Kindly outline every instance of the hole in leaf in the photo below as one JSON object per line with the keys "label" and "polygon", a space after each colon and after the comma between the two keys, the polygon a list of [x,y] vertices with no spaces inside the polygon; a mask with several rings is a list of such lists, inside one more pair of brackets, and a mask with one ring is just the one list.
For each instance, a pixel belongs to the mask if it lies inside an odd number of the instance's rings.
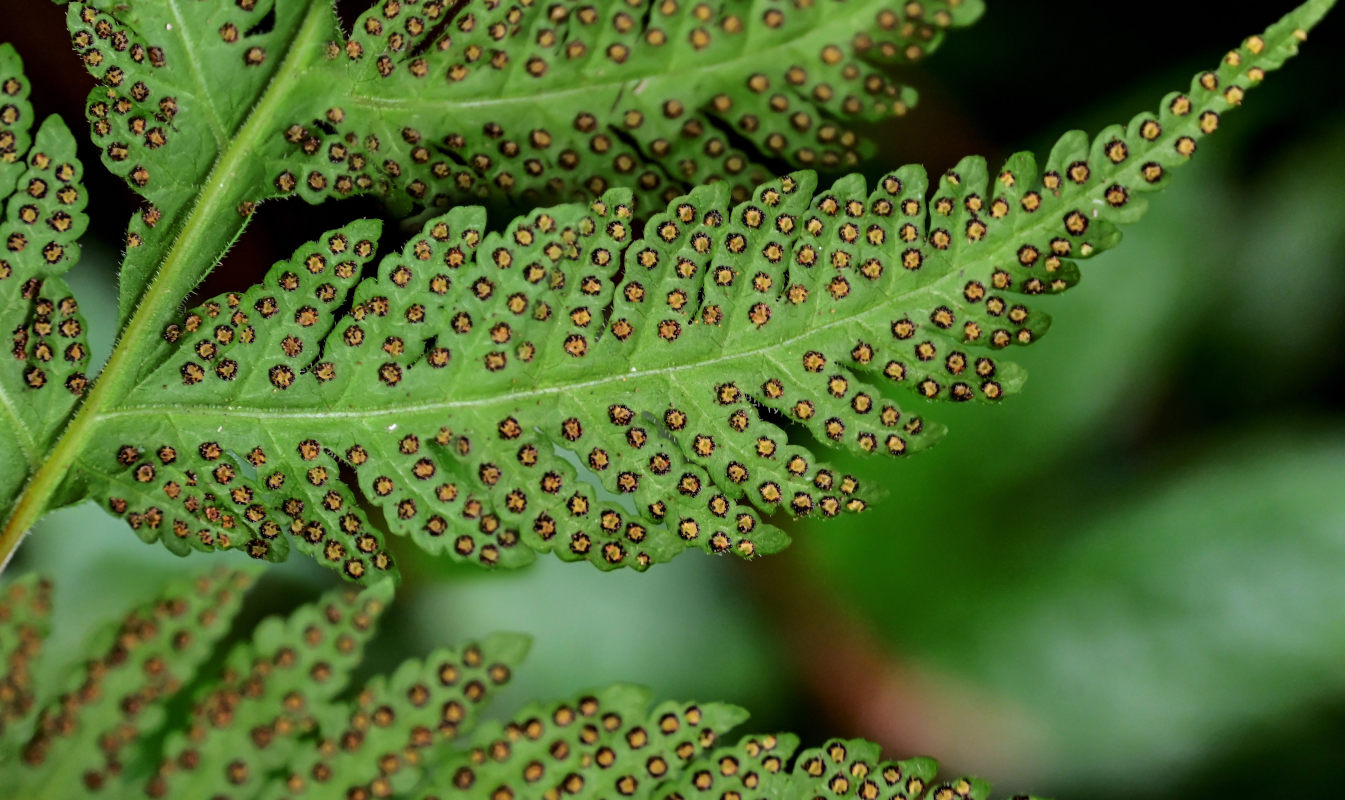
{"label": "hole in leaf", "polygon": [[272,32],[276,23],[276,13],[274,7],[271,7],[262,18],[245,32],[244,36],[249,37]]}

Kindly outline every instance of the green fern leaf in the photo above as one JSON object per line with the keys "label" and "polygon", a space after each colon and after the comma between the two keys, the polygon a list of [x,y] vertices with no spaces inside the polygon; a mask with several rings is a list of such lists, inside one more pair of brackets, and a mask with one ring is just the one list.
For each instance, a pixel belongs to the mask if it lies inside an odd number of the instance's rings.
{"label": "green fern leaf", "polygon": [[235,647],[229,654],[218,682],[203,687],[194,700],[188,728],[168,735],[162,760],[149,785],[149,796],[210,797],[222,786],[222,778],[240,795],[257,794],[274,774],[307,755],[313,732],[334,722],[322,717],[348,687],[350,674],[361,662],[364,646],[375,631],[374,621],[392,599],[391,583],[384,582],[371,587],[357,598],[352,590],[331,594],[315,604],[303,606],[285,618],[268,617],[257,626],[250,642]]}
{"label": "green fern leaf", "polygon": [[[94,144],[100,149],[103,163],[151,204],[131,219],[120,280],[121,319],[127,321],[179,240],[200,241],[201,252],[174,289],[183,295],[200,280],[242,230],[250,204],[267,196],[251,156],[259,138],[275,130],[274,106],[282,100],[267,88],[286,89],[294,80],[289,76],[315,60],[322,41],[338,35],[330,3],[274,3],[213,2],[208,12],[181,2],[104,2],[69,4],[67,20],[72,42],[85,67],[103,84],[91,91],[86,108]],[[207,215],[216,219],[191,224]]]}
{"label": "green fern leaf", "polygon": [[89,382],[85,372],[89,357],[84,323],[76,302],[62,276],[78,261],[80,250],[77,241],[87,227],[86,194],[81,183],[82,167],[75,155],[76,143],[61,119],[49,116],[31,142],[29,132],[34,113],[27,99],[29,87],[16,52],[8,45],[0,45],[0,201],[5,205],[0,224],[0,328],[9,335],[8,356],[0,367],[0,447],[10,457],[0,460],[0,513],[6,514],[29,476],[40,466]]}
{"label": "green fern leaf", "polygon": [[64,797],[82,796],[116,783],[142,739],[165,721],[167,701],[178,693],[210,655],[219,639],[224,635],[250,581],[244,573],[217,573],[176,584],[162,599],[133,610],[115,630],[109,630],[89,647],[89,659],[80,673],[71,676],[63,693],[43,704],[32,733],[17,749],[6,748],[0,766],[7,790],[17,795]]}
{"label": "green fern leaf", "polygon": [[21,159],[31,143],[32,105],[27,101],[31,88],[22,71],[21,61],[11,45],[3,44],[0,48],[0,97],[4,98],[0,106],[0,196],[8,196],[25,167]]}
{"label": "green fern leaf", "polygon": [[[405,249],[372,265],[378,225],[362,221],[331,232],[274,269],[262,285],[207,302],[177,323],[155,330],[189,255],[209,253],[198,236],[160,274],[169,276],[130,321],[101,378],[16,503],[3,534],[5,554],[46,507],[91,496],[171,550],[245,548],[253,557],[279,560],[294,546],[356,581],[395,570],[380,529],[409,536],[423,549],[490,565],[518,565],[544,550],[610,567],[646,567],[690,548],[752,556],[784,547],[786,536],[763,520],[770,512],[829,516],[868,507],[875,490],[825,464],[823,446],[903,457],[937,440],[943,427],[924,419],[925,400],[996,401],[1021,385],[1022,371],[997,351],[1037,340],[1050,322],[1028,299],[1065,290],[1079,279],[1075,261],[1110,247],[1144,208],[1143,194],[1159,188],[1246,93],[1287,58],[1332,2],[1312,0],[1228,56],[1157,110],[1089,139],[1077,131],[1062,138],[1040,172],[1030,154],[1014,155],[992,181],[983,159],[967,158],[932,185],[921,167],[903,167],[868,189],[857,175],[819,191],[813,172],[801,172],[761,186],[743,203],[723,180],[675,199],[637,234],[632,190],[611,189],[597,202],[538,211],[488,234],[482,209],[458,208],[430,221]],[[208,181],[202,204],[218,202],[221,184]],[[372,505],[386,525],[365,516]]]}
{"label": "green fern leaf", "polygon": [[[467,197],[596,194],[611,185],[629,186],[645,198],[670,197],[701,181],[728,178],[741,193],[767,177],[761,159],[834,169],[855,164],[867,146],[850,125],[904,114],[916,98],[881,68],[917,60],[937,47],[947,29],[975,21],[981,0],[918,0],[895,12],[879,1],[803,4],[726,2],[630,4],[613,0],[573,8],[551,4],[450,3],[446,0],[383,0],[360,16],[347,38],[326,0],[214,0],[204,9],[200,3],[99,0],[69,7],[68,24],[76,48],[91,74],[101,81],[87,105],[93,136],[106,164],[152,204],[131,222],[121,298],[122,318],[128,319],[156,271],[184,235],[202,246],[181,286],[189,290],[238,233],[257,201],[296,193],[310,202],[374,192],[403,213],[415,205],[443,205]],[[214,217],[212,228],[187,228],[192,205]]]}
{"label": "green fern leaf", "polygon": [[506,723],[483,726],[474,737],[472,749],[443,761],[429,797],[512,797],[551,796],[660,798],[664,800],[733,797],[774,798],[924,798],[943,800],[988,797],[990,784],[973,778],[937,783],[937,763],[929,758],[883,761],[879,746],[861,739],[834,739],[819,747],[798,751],[799,739],[792,734],[750,735],[724,746],[719,739],[748,716],[740,708],[718,704],[664,702],[651,709],[648,692],[635,686],[617,686],[563,703],[534,704]]}
{"label": "green fern leaf", "polygon": [[[848,125],[903,115],[914,101],[914,91],[890,79],[880,67],[917,61],[938,46],[947,29],[972,23],[983,11],[980,0],[920,0],[895,11],[889,3],[649,2],[609,2],[571,8],[541,4],[467,4],[434,35],[435,15],[413,25],[414,4],[381,2],[358,18],[333,71],[315,71],[308,75],[311,102],[292,113],[301,128],[288,131],[295,149],[308,155],[292,179],[306,199],[349,194],[362,178],[421,203],[433,195],[437,205],[464,193],[572,193],[571,186],[595,195],[612,185],[631,187],[641,200],[671,200],[686,186],[725,178],[742,195],[770,175],[753,162],[764,156],[791,164],[832,169],[854,165],[869,147]],[[322,88],[334,82],[351,88],[336,109],[322,95]],[[351,159],[382,170],[361,175]]]}
{"label": "green fern leaf", "polygon": [[4,674],[0,681],[0,740],[6,748],[11,748],[28,733],[36,713],[34,667],[39,655],[43,640],[49,631],[50,598],[51,584],[34,576],[27,576],[9,584],[0,603],[0,664]]}
{"label": "green fern leaf", "polygon": [[830,516],[867,507],[875,488],[824,463],[824,446],[902,458],[936,441],[943,427],[923,418],[929,401],[994,402],[1019,389],[1024,373],[1001,351],[1038,340],[1050,323],[1032,298],[1062,292],[1079,280],[1076,262],[1116,244],[1119,224],[1129,222],[1245,93],[1295,50],[1308,9],[1291,15],[1148,112],[1089,139],[1077,132],[1063,136],[1040,171],[1030,154],[1015,155],[993,177],[982,158],[967,158],[932,185],[921,167],[903,167],[869,187],[856,175],[820,190],[811,171],[766,183],[736,206],[725,183],[698,188],[654,214],[637,238],[630,191],[612,190],[590,206],[561,206],[520,217],[500,232],[486,234],[483,210],[463,207],[428,222],[402,251],[382,258],[375,277],[358,280],[375,249],[377,225],[361,221],[330,232],[274,267],[260,286],[207,301],[166,332],[174,347],[123,402],[102,412],[75,476],[143,535],[177,550],[244,546],[255,558],[283,558],[293,544],[355,580],[392,570],[392,559],[360,500],[379,508],[390,529],[432,552],[491,565],[522,565],[540,550],[609,567],[644,568],[689,548],[751,556],[783,548],[787,537],[764,520],[771,513]]}
{"label": "green fern leaf", "polygon": [[[502,634],[406,663],[350,692],[348,682],[391,597],[390,583],[332,592],[285,618],[270,617],[221,657],[213,654],[249,580],[246,574],[221,572],[171,586],[161,598],[131,614],[72,691],[43,705],[40,726],[16,747],[0,751],[0,782],[33,796],[292,798],[515,798],[548,797],[718,798],[736,790],[742,797],[901,797],[952,800],[987,797],[989,785],[971,778],[938,783],[933,760],[883,761],[878,746],[861,740],[837,740],[799,752],[797,737],[787,734],[745,736],[730,744],[724,738],[748,717],[742,709],[717,703],[664,702],[652,707],[648,690],[616,685],[560,702],[528,705],[508,722],[476,722],[488,701],[511,679],[528,647],[522,636]],[[0,595],[0,619],[24,619],[47,599],[33,579],[20,579]],[[30,631],[25,660],[8,660],[0,686],[26,686],[39,633]],[[189,697],[191,710],[184,721],[165,712]]]}

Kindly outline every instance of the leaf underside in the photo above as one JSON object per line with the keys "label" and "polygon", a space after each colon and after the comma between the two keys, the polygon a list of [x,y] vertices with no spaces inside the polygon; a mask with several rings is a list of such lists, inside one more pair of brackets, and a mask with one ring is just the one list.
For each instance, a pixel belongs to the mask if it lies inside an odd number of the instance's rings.
{"label": "leaf underside", "polygon": [[[219,572],[174,584],[158,599],[138,609],[92,648],[89,660],[58,697],[31,701],[33,661],[6,659],[1,685],[29,693],[22,709],[0,706],[10,743],[0,761],[0,780],[16,796],[198,797],[507,798],[551,797],[720,798],[730,791],[749,798],[985,798],[989,785],[969,778],[937,783],[933,760],[883,761],[878,746],[862,740],[831,740],[821,748],[799,749],[797,737],[787,734],[723,738],[748,716],[736,707],[715,703],[664,702],[652,706],[647,690],[618,684],[562,702],[529,705],[506,722],[476,722],[481,709],[510,678],[528,649],[525,637],[503,634],[401,664],[395,671],[352,688],[348,681],[392,596],[390,582],[330,593],[288,616],[264,619],[244,642],[216,655],[250,580],[247,574]],[[48,602],[46,588],[25,577],[0,592],[0,619],[15,620],[34,654],[41,635],[25,621]],[[164,713],[180,697],[191,703],[184,723]],[[8,640],[0,639],[0,658],[7,657]]]}
{"label": "leaf underside", "polygon": [[33,714],[36,701],[33,685],[34,670],[45,637],[49,631],[50,585],[34,576],[26,576],[5,585],[0,601],[0,671],[4,672],[0,680],[0,742],[8,749],[22,733],[27,719]]}
{"label": "leaf underside", "polygon": [[[226,175],[231,202],[244,215],[265,198],[297,194],[310,202],[376,192],[397,212],[472,198],[589,198],[613,186],[629,187],[643,200],[664,202],[692,185],[726,179],[741,198],[769,175],[762,162],[836,170],[854,165],[871,147],[853,126],[906,114],[915,93],[892,77],[888,68],[920,60],[939,45],[947,29],[972,23],[982,12],[981,0],[918,0],[894,8],[885,0],[658,2],[565,4],[382,0],[357,18],[349,36],[340,30],[328,0],[216,0],[207,5],[179,0],[102,0],[69,6],[68,22],[74,45],[91,74],[104,84],[91,93],[87,107],[93,138],[107,167],[153,204],[132,221],[121,296],[123,318],[131,312],[212,168],[232,150],[247,148],[247,156]],[[221,232],[222,248],[242,225],[241,217]],[[250,115],[260,115],[255,136],[246,125]]]}
{"label": "leaf underside", "polygon": [[522,565],[541,550],[610,567],[647,567],[689,548],[751,556],[781,549],[788,539],[764,518],[773,512],[828,516],[869,506],[876,488],[821,461],[826,447],[901,458],[934,442],[943,428],[923,418],[929,401],[993,402],[1019,389],[1024,373],[1000,351],[1039,339],[1050,323],[1028,300],[1074,286],[1080,276],[1075,261],[1116,245],[1119,225],[1142,215],[1146,193],[1159,189],[1250,88],[1293,53],[1315,6],[1291,15],[1148,112],[1089,139],[1077,131],[1062,137],[1040,170],[1030,154],[1015,154],[992,179],[982,158],[966,158],[931,186],[922,168],[905,166],[868,187],[856,175],[821,190],[807,171],[759,186],[749,201],[735,204],[725,183],[698,188],[652,216],[638,236],[631,192],[612,189],[591,206],[565,205],[524,215],[500,232],[486,232],[481,208],[459,208],[430,221],[401,251],[374,261],[378,224],[357,221],[304,246],[251,290],[213,298],[167,329],[163,361],[119,406],[105,410],[72,478],[149,540],[159,539],[176,551],[243,546],[257,558],[280,559],[294,546],[358,580],[394,569],[386,544],[364,510],[374,506],[392,530],[431,552],[490,565]]}
{"label": "leaf underside", "polygon": [[81,183],[82,167],[75,155],[76,142],[60,118],[48,117],[34,136],[29,135],[35,118],[28,97],[30,87],[13,47],[0,43],[0,235],[0,328],[7,337],[0,377],[0,465],[0,517],[5,517],[30,473],[39,466],[89,382],[85,373],[89,359],[84,320],[62,275],[78,261],[80,250],[77,240],[87,227],[87,196]]}

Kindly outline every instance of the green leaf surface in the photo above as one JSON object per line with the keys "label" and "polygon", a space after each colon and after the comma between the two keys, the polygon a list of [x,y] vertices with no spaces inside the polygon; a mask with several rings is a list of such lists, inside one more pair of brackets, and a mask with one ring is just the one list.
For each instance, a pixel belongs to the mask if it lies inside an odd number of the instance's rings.
{"label": "green leaf surface", "polygon": [[[326,0],[102,1],[69,6],[68,23],[76,51],[102,85],[89,96],[88,116],[105,164],[153,204],[132,221],[121,295],[122,318],[128,319],[177,238],[200,246],[182,285],[189,290],[238,233],[257,201],[296,193],[311,202],[374,192],[402,213],[417,205],[445,205],[467,197],[588,196],[618,185],[664,201],[697,182],[728,179],[742,196],[767,176],[762,160],[832,169],[853,166],[868,147],[852,125],[905,114],[916,97],[884,68],[918,60],[938,46],[946,30],[976,20],[981,0],[918,0],[895,10],[876,0],[790,5],[776,2],[626,3],[611,0],[572,8],[556,4],[383,0],[357,18],[347,37]],[[199,230],[189,222],[204,211],[218,217],[212,230]]]}
{"label": "green leaf surface", "polygon": [[287,131],[291,147],[270,168],[289,171],[287,182],[310,201],[374,186],[384,193],[438,205],[466,194],[599,194],[610,186],[629,186],[642,201],[669,201],[688,185],[726,179],[740,198],[770,175],[756,162],[764,157],[797,166],[852,167],[870,147],[850,126],[904,115],[915,100],[914,91],[891,78],[884,67],[918,61],[940,44],[946,30],[976,21],[984,7],[979,0],[922,0],[897,7],[882,1],[800,3],[646,1],[581,5],[469,3],[442,14],[407,3],[380,2],[357,19],[340,55],[304,76],[303,102],[290,113],[298,127]]}
{"label": "green leaf surface", "polygon": [[[945,28],[969,22],[981,12],[977,0],[934,0],[907,3],[900,13],[854,2],[820,19],[814,10],[729,6],[663,4],[634,17],[627,6],[564,8],[385,1],[357,19],[354,38],[346,37],[326,0],[192,3],[103,1],[69,4],[67,20],[75,50],[101,84],[90,96],[86,112],[105,164],[151,203],[131,219],[120,277],[118,343],[81,413],[74,415],[40,471],[15,498],[0,540],[4,561],[43,511],[73,498],[57,491],[100,411],[107,409],[168,354],[156,335],[241,232],[260,200],[299,192],[309,199],[377,191],[399,212],[418,204],[445,205],[466,194],[491,197],[493,185],[510,197],[524,191],[510,173],[491,171],[505,162],[527,174],[530,199],[542,180],[551,194],[588,195],[622,183],[645,197],[673,195],[690,180],[709,177],[683,157],[684,178],[658,179],[652,163],[703,137],[706,158],[724,158],[724,173],[744,175],[732,191],[741,196],[766,175],[735,144],[740,136],[714,114],[728,114],[739,91],[758,96],[782,81],[792,89],[770,95],[767,121],[758,113],[742,114],[735,123],[749,134],[760,132],[785,162],[835,167],[854,160],[859,140],[843,121],[904,111],[911,97],[870,64],[915,60],[938,43]],[[561,100],[541,105],[560,119],[574,115],[573,131],[528,129],[528,148],[546,153],[522,154],[523,124],[537,121],[537,102],[510,102],[506,117],[480,94],[536,97],[539,85]],[[523,64],[562,56],[570,66],[515,71],[502,42],[532,36],[540,49]],[[801,61],[745,74],[749,42],[759,41]],[[421,84],[430,76],[470,88],[449,106]],[[675,149],[665,137],[667,125],[641,122],[657,110],[671,120],[687,117]],[[827,146],[789,148],[786,126]],[[813,54],[798,42],[821,31],[834,40]],[[650,86],[696,88],[683,98],[658,97]],[[611,108],[588,111],[581,107],[594,96],[612,96]],[[574,176],[583,146],[599,157]],[[667,39],[669,26],[687,32],[686,44]],[[488,148],[492,154],[454,154],[461,147]],[[687,50],[712,52],[688,66]],[[391,92],[373,94],[370,87],[385,81]],[[676,70],[676,79],[658,78],[659,69]]]}
{"label": "green leaf surface", "polygon": [[30,144],[33,110],[28,98],[32,88],[22,71],[22,63],[12,45],[0,43],[0,105],[0,197],[7,197],[12,192],[19,177],[27,169],[22,159]]}
{"label": "green leaf surface", "polygon": [[42,705],[33,734],[16,749],[6,748],[0,766],[7,790],[33,798],[82,796],[117,781],[136,744],[165,720],[165,702],[176,693],[210,654],[217,640],[224,635],[249,580],[243,573],[218,573],[188,581],[179,581],[162,599],[133,610],[115,630],[108,630],[88,647],[89,658],[83,669],[67,677],[65,691]]}
{"label": "green leaf surface", "polygon": [[[317,602],[300,607],[287,617],[266,617],[253,632],[252,640],[230,650],[218,683],[209,685],[194,698],[188,729],[170,734],[165,743],[164,757],[150,786],[150,796],[207,797],[226,779],[236,793],[257,794],[270,780],[270,776],[306,755],[310,748],[304,740],[320,724],[316,717],[346,689],[351,672],[361,661],[365,644],[375,631],[374,621],[392,599],[392,585],[384,581],[357,598],[353,590],[329,594]],[[240,753],[253,752],[254,758],[238,759]]]}
{"label": "green leaf surface", "polygon": [[[980,624],[981,635],[962,643],[955,657],[959,672],[1032,711],[1045,735],[1046,768],[1062,783],[1079,777],[1075,767],[1140,784],[1147,778],[1131,774],[1130,765],[1141,761],[1161,772],[1189,769],[1192,761],[1312,708],[1318,697],[1337,697],[1344,686],[1337,667],[1345,646],[1337,612],[1344,601],[1338,576],[1345,561],[1345,518],[1334,498],[1345,475],[1345,447],[1334,433],[1313,444],[1303,435],[1265,432],[1234,452],[1211,451],[1180,478],[1157,478],[1152,491],[1119,502],[1115,511],[1079,532],[1076,541],[978,598],[993,613]],[[1100,712],[1108,717],[1106,737],[1088,734]],[[1014,652],[1012,668],[1002,656]]]}
{"label": "green leaf surface", "polygon": [[[993,402],[1020,388],[1023,371],[996,352],[1037,340],[1050,323],[1028,298],[1062,292],[1079,279],[1075,261],[1109,248],[1145,208],[1144,193],[1159,189],[1251,87],[1295,50],[1308,6],[1256,37],[1158,108],[1089,138],[1077,132],[1062,137],[1040,170],[1029,154],[1012,156],[993,181],[982,158],[966,158],[932,187],[922,168],[905,166],[868,187],[855,175],[819,190],[812,173],[798,173],[759,187],[750,201],[734,205],[724,183],[699,188],[653,216],[637,239],[630,193],[615,189],[590,206],[571,205],[535,212],[489,234],[481,209],[460,208],[427,222],[402,251],[382,258],[375,277],[358,280],[375,249],[376,226],[364,221],[328,233],[273,268],[262,285],[204,303],[165,332],[177,348],[117,406],[103,411],[74,478],[142,534],[177,549],[244,546],[256,557],[279,559],[294,545],[356,580],[390,570],[393,561],[358,500],[378,506],[390,529],[427,550],[491,565],[525,564],[537,549],[606,566],[646,567],[689,548],[751,556],[780,549],[787,540],[763,515],[829,516],[865,508],[876,495],[870,484],[821,462],[824,446],[903,457],[938,439],[943,427],[922,418],[928,400]],[[352,470],[360,498],[337,477]]]}
{"label": "green leaf surface", "polygon": [[[321,42],[338,34],[331,6],[324,2],[212,2],[208,6],[176,0],[161,2],[123,2],[71,3],[67,15],[72,42],[85,67],[103,84],[91,91],[86,110],[93,140],[107,169],[123,178],[150,204],[131,219],[121,274],[120,308],[122,322],[128,320],[179,241],[197,243],[193,266],[171,289],[185,295],[213,266],[216,259],[242,230],[248,212],[243,203],[263,198],[252,150],[261,129],[273,130],[276,99],[267,87],[289,88],[293,73],[308,66]],[[190,223],[204,215],[218,217],[205,225]]]}
{"label": "green leaf surface", "polygon": [[0,452],[0,514],[6,515],[30,475],[38,468],[88,384],[86,373],[89,359],[84,320],[63,276],[79,259],[80,247],[76,242],[87,226],[81,164],[75,155],[75,140],[59,117],[48,117],[30,142],[33,111],[27,100],[29,85],[16,52],[8,45],[0,45],[0,201],[5,209],[0,222],[0,329],[7,334],[7,356],[0,367]]}
{"label": "green leaf surface", "polygon": [[[667,701],[651,706],[649,691],[617,684],[563,701],[530,705],[506,722],[476,722],[482,708],[509,681],[528,648],[525,637],[500,633],[454,650],[442,649],[346,692],[346,683],[391,596],[391,584],[331,592],[285,619],[267,618],[222,658],[206,660],[221,630],[228,627],[248,578],[240,573],[217,573],[173,586],[157,601],[135,612],[118,628],[106,655],[91,661],[79,688],[42,706],[39,729],[20,748],[0,753],[0,780],[32,797],[107,796],[270,798],[345,797],[415,798],[552,796],[661,798],[719,797],[726,792],[761,798],[986,798],[989,785],[969,778],[938,783],[933,760],[884,761],[876,745],[860,740],[831,739],[819,748],[799,750],[797,737],[786,734],[723,738],[746,719],[744,710],[723,704]],[[5,587],[0,616],[21,619],[37,584],[26,578]],[[189,694],[191,709],[184,720],[166,714]],[[146,735],[161,725],[166,737]],[[4,686],[19,683],[8,671]]]}
{"label": "green leaf surface", "polygon": [[6,748],[11,747],[24,736],[36,714],[34,666],[49,628],[51,584],[34,576],[26,576],[7,585],[0,606],[0,663],[3,673],[0,683],[0,740]]}

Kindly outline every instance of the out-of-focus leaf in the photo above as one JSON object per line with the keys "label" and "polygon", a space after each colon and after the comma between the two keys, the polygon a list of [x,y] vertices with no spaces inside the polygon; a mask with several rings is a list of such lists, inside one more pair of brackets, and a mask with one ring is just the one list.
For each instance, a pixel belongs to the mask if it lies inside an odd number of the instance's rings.
{"label": "out-of-focus leaf", "polygon": [[1173,480],[1157,479],[1150,489],[1116,512],[1092,515],[1097,520],[1074,544],[1018,573],[1000,590],[975,593],[986,610],[968,622],[976,634],[960,638],[957,650],[935,655],[968,676],[1036,711],[1048,731],[1054,779],[1122,779],[1139,783],[1156,780],[1251,728],[1345,691],[1345,631],[1340,612],[1345,606],[1345,508],[1338,501],[1345,480],[1345,438],[1309,445],[1269,435],[1239,444],[1233,452],[1215,451],[1193,474]]}
{"label": "out-of-focus leaf", "polygon": [[[923,708],[955,707],[967,690],[1016,715],[1018,763],[1003,765],[994,780],[1043,786],[1048,793],[1069,796],[1104,788],[1114,793],[1150,791],[1270,728],[1313,721],[1311,711],[1345,695],[1345,626],[1340,622],[1345,595],[1345,508],[1337,500],[1345,478],[1345,434],[1262,434],[1210,451],[1204,457],[1157,471],[1120,499],[1067,512],[1042,537],[1056,536],[1062,546],[1007,565],[990,581],[951,567],[895,569],[918,589],[868,593],[863,600],[897,664],[913,668],[912,677],[943,675],[947,697],[922,697]],[[986,759],[985,719],[947,714],[937,721],[941,740],[976,742],[942,749],[954,760]],[[895,729],[910,709],[892,704]],[[866,708],[860,718],[879,719],[884,713]],[[939,691],[939,680],[920,683]]]}
{"label": "out-of-focus leaf", "polygon": [[[0,749],[0,785],[26,798],[104,796],[275,798],[441,798],[625,797],[667,800],[688,795],[857,798],[896,797],[932,800],[986,800],[989,784],[971,778],[935,781],[937,766],[930,758],[885,762],[877,745],[857,739],[830,739],[822,747],[799,751],[799,739],[791,734],[747,736],[732,744],[724,737],[747,717],[745,710],[727,704],[668,701],[651,706],[649,691],[626,685],[609,686],[560,703],[532,704],[509,722],[478,722],[485,703],[510,679],[529,646],[525,636],[498,633],[454,651],[441,649],[353,687],[350,677],[393,594],[390,579],[362,590],[333,591],[284,618],[268,617],[223,655],[215,653],[251,581],[245,572],[218,572],[175,582],[157,600],[134,609],[119,625],[94,641],[83,671],[66,676],[67,692],[0,712],[27,727],[19,745]],[[36,581],[20,579],[0,593],[0,617],[21,628],[43,612],[32,608]],[[32,629],[24,657],[0,659],[6,698],[31,696],[30,672],[41,631]],[[189,695],[191,708],[185,721],[173,708]],[[13,648],[0,639],[0,656]]]}

